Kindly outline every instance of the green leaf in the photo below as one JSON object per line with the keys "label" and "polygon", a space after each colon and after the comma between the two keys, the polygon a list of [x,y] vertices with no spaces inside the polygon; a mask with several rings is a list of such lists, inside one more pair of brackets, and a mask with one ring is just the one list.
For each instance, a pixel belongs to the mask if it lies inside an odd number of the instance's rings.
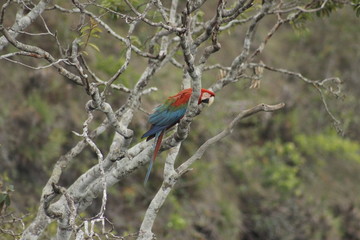
{"label": "green leaf", "polygon": [[8,194],[0,193],[0,204],[3,203],[7,195]]}
{"label": "green leaf", "polygon": [[100,50],[98,46],[92,43],[88,43],[88,45],[95,49],[96,51],[100,52]]}
{"label": "green leaf", "polygon": [[90,26],[86,26],[82,28],[81,28],[80,32],[83,34],[87,32],[86,31],[90,29]]}
{"label": "green leaf", "polygon": [[92,29],[92,32],[95,33],[101,33],[102,31],[102,29],[98,27],[96,27]]}
{"label": "green leaf", "polygon": [[140,39],[136,36],[132,36],[130,37],[132,44],[140,46],[142,45]]}
{"label": "green leaf", "polygon": [[10,206],[11,202],[10,197],[9,195],[6,195],[5,202],[6,207]]}
{"label": "green leaf", "polygon": [[7,201],[8,194],[1,193],[0,196],[0,213],[2,209],[3,209],[4,205],[8,206]]}

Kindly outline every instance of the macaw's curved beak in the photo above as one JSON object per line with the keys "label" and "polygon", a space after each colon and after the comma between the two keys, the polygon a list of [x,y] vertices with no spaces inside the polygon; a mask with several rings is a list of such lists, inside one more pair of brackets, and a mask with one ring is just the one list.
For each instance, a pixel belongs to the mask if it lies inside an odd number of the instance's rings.
{"label": "macaw's curved beak", "polygon": [[209,99],[208,106],[212,105],[215,99],[215,96],[211,96]]}

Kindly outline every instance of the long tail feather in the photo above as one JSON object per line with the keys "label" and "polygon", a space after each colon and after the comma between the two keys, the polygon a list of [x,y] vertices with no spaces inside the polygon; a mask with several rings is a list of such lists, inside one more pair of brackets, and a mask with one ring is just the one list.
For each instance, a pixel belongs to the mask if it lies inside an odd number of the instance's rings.
{"label": "long tail feather", "polygon": [[153,164],[153,163],[155,160],[159,151],[161,144],[164,133],[164,131],[160,131],[162,132],[157,133],[155,137],[154,146],[154,151],[153,156],[149,164],[149,166],[144,180],[144,184],[145,186],[149,178]]}
{"label": "long tail feather", "polygon": [[156,144],[154,150],[152,161],[155,161],[156,158],[160,148],[164,133],[164,131],[163,131],[159,134],[160,135],[156,137]]}
{"label": "long tail feather", "polygon": [[153,163],[152,159],[149,164],[148,168],[144,181],[144,185],[146,185],[150,175],[153,164]]}

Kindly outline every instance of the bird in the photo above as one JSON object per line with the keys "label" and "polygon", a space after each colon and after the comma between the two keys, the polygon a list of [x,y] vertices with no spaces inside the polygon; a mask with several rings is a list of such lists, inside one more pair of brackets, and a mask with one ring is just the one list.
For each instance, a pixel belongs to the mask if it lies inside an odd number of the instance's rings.
{"label": "bird", "polygon": [[[145,186],[149,178],[153,163],[155,160],[159,151],[164,133],[169,129],[178,123],[184,116],[186,112],[187,108],[192,92],[192,88],[188,88],[181,91],[173,96],[168,97],[166,101],[161,105],[157,106],[149,116],[148,121],[151,125],[150,129],[144,134],[143,134],[141,138],[147,138],[146,141],[156,138],[153,145],[153,155],[151,160],[145,177],[144,184]],[[209,106],[214,102],[215,93],[209,90],[202,88],[198,102],[199,105],[203,103]]]}

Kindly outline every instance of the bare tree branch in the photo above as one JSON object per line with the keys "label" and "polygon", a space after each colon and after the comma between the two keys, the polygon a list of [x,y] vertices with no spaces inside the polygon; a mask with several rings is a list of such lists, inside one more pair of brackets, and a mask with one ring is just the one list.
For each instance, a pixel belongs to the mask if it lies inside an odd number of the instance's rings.
{"label": "bare tree branch", "polygon": [[14,39],[7,30],[1,26],[0,25],[0,30],[4,35],[8,41],[20,50],[28,52],[33,53],[36,58],[43,58],[52,64],[51,66],[52,66],[58,69],[59,73],[70,80],[79,85],[83,85],[81,78],[70,72],[60,65],[58,61],[52,55],[46,51],[38,47],[24,44]]}
{"label": "bare tree branch", "polygon": [[180,176],[189,170],[189,168],[196,160],[200,159],[208,148],[215,143],[216,143],[225,137],[232,133],[234,126],[241,120],[245,118],[253,115],[257,113],[262,111],[267,112],[273,112],[282,109],[285,105],[284,103],[280,103],[275,105],[260,104],[250,109],[240,112],[227,127],[221,132],[215,136],[209,139],[202,145],[199,148],[192,157],[179,166],[176,170],[179,175]]}
{"label": "bare tree branch", "polygon": [[[9,31],[9,36],[11,36],[11,38],[15,38],[18,36],[19,32],[27,28],[34,20],[40,16],[47,6],[49,4],[50,0],[41,0],[28,14],[22,17],[16,21]],[[8,45],[9,41],[8,37],[4,36],[0,37],[0,52],[4,47]],[[3,18],[5,7],[11,2],[9,1],[4,5],[3,6],[0,21],[0,26],[2,26],[3,22]]]}

